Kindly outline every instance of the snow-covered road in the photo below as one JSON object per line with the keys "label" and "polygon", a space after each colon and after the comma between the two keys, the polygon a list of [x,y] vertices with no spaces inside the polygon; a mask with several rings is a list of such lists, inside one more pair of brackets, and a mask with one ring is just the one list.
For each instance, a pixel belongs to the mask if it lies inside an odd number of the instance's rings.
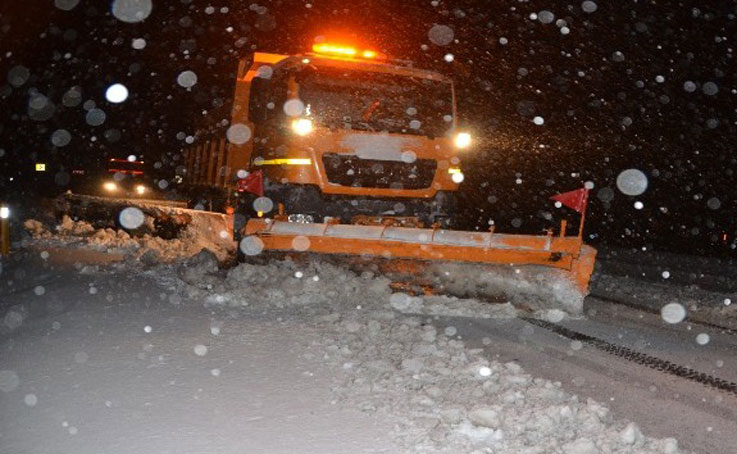
{"label": "snow-covered road", "polygon": [[[648,434],[658,437],[676,437],[684,448],[700,453],[732,453],[737,442],[737,395],[713,389],[696,382],[680,378],[633,363],[517,319],[502,319],[441,318],[437,323],[455,327],[468,346],[487,346],[492,358],[501,361],[516,361],[529,373],[561,382],[566,390],[582,397],[590,397],[604,403],[619,415],[637,421]],[[587,302],[589,316],[585,319],[564,321],[560,324],[578,332],[592,336],[731,381],[737,376],[737,359],[734,355],[737,337],[689,324],[667,325],[660,317],[623,306],[614,307],[590,298]],[[700,333],[709,334],[710,342],[700,346],[694,338]]]}
{"label": "snow-covered road", "polygon": [[[469,300],[417,299],[390,293],[386,280],[319,264],[241,265],[227,271],[218,269],[213,257],[201,254],[185,264],[141,267],[140,263],[109,268],[72,266],[49,255],[78,252],[52,249],[31,252],[24,261],[4,266],[0,283],[0,448],[8,453],[253,453],[408,452],[424,453],[489,452],[592,454],[599,453],[676,453],[681,448],[701,453],[728,452],[737,440],[733,425],[735,396],[629,362],[565,338],[515,317],[510,305],[490,306]],[[710,330],[708,344],[697,344],[687,324],[668,326],[655,315],[591,301],[586,319],[564,319],[560,325],[727,379],[737,370],[733,357],[734,339]]]}
{"label": "snow-covered road", "polygon": [[291,323],[245,317],[232,318],[222,311],[214,312],[199,305],[172,305],[157,282],[137,275],[83,275],[69,270],[45,271],[28,266],[10,289],[3,278],[2,306],[24,305],[17,327],[7,333],[7,317],[0,355],[0,453],[193,453],[366,453],[398,451],[387,435],[392,423],[373,414],[334,405],[330,379],[316,352],[310,360],[303,354],[311,350],[310,339],[301,337],[311,328]]}

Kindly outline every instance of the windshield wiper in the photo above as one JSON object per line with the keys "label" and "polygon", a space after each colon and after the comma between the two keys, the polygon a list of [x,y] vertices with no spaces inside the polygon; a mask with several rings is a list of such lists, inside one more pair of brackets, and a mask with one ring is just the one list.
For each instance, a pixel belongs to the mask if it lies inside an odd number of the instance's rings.
{"label": "windshield wiper", "polygon": [[374,132],[376,131],[369,123],[365,122],[356,122],[357,126],[359,126],[358,130],[368,130],[372,132]]}

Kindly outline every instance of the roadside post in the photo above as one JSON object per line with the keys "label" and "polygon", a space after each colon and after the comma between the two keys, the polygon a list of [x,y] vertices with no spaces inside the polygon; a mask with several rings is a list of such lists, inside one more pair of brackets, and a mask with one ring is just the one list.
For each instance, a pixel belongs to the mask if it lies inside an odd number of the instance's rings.
{"label": "roadside post", "polygon": [[9,255],[10,245],[10,235],[9,222],[10,210],[8,206],[3,203],[0,207],[0,254],[3,258]]}

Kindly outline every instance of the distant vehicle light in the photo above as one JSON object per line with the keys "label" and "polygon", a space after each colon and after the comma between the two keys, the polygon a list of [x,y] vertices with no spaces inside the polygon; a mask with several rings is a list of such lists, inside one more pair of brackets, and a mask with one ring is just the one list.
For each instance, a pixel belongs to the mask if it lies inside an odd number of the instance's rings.
{"label": "distant vehicle light", "polygon": [[113,192],[117,191],[118,188],[116,183],[112,182],[105,182],[103,185],[103,189],[109,192]]}
{"label": "distant vehicle light", "polygon": [[311,120],[306,118],[295,119],[292,123],[292,128],[295,133],[301,136],[305,136],[312,132],[313,128],[313,124]]}
{"label": "distant vehicle light", "polygon": [[461,149],[468,148],[471,144],[472,139],[470,134],[465,132],[461,132],[456,135],[454,139],[454,143],[456,147]]}
{"label": "distant vehicle light", "polygon": [[147,190],[147,188],[143,185],[137,185],[135,188],[137,194],[141,195],[145,193]]}
{"label": "distant vehicle light", "polygon": [[5,219],[9,218],[10,214],[10,210],[9,207],[5,206],[1,206],[3,207],[0,207],[0,218]]}

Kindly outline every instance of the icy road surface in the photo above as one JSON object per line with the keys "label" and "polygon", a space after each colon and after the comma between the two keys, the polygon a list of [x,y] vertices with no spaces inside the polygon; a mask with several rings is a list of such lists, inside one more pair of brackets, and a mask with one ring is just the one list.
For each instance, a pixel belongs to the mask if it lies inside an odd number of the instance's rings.
{"label": "icy road surface", "polygon": [[4,309],[20,302],[28,309],[21,326],[0,336],[0,452],[9,454],[166,453],[369,453],[397,451],[387,435],[391,424],[371,414],[332,405],[328,372],[317,360],[304,359],[311,345],[299,336],[310,328],[250,318],[232,320],[222,313],[215,317],[200,305],[175,305],[158,297],[163,291],[154,281],[130,276],[94,276],[65,271],[50,272],[26,267],[27,273],[43,273],[17,280],[11,289],[3,278],[1,301]]}

